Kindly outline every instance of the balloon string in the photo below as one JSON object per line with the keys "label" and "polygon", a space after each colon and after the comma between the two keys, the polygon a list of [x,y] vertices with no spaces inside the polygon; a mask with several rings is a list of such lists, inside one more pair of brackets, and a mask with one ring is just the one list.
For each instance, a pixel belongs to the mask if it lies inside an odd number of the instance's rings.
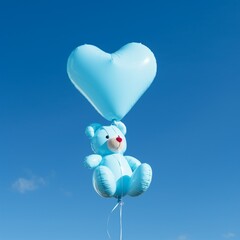
{"label": "balloon string", "polygon": [[123,230],[122,219],[122,207],[124,203],[123,202],[121,198],[119,198],[117,203],[113,208],[109,214],[107,221],[107,234],[110,240],[111,238],[111,236],[109,232],[109,226],[110,218],[112,214],[116,209],[119,205],[120,206],[119,211],[120,211],[119,213],[120,229],[120,240],[122,240],[122,237],[123,233],[122,235]]}
{"label": "balloon string", "polygon": [[120,219],[120,240],[122,240],[122,234],[123,230],[122,223],[122,211],[123,203],[120,199],[120,204],[119,202],[120,206],[120,217],[119,215]]}

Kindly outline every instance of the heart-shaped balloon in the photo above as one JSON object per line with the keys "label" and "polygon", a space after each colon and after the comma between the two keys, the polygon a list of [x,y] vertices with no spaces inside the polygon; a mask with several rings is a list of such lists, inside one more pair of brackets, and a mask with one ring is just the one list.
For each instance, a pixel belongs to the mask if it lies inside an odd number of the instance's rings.
{"label": "heart-shaped balloon", "polygon": [[69,77],[75,86],[88,100],[101,115],[109,121],[116,120],[121,120],[129,111],[151,84],[156,74],[157,65],[154,55],[149,48],[139,43],[129,43],[116,52],[111,54],[107,53],[92,45],[83,45],[76,48],[69,57],[67,65],[67,70]]}

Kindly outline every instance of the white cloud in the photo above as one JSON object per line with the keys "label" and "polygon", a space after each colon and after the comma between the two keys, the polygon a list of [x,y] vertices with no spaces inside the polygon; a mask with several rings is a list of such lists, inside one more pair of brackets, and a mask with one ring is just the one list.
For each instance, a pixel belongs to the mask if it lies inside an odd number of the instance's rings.
{"label": "white cloud", "polygon": [[16,191],[20,193],[25,193],[31,191],[33,191],[46,184],[46,181],[41,177],[34,176],[30,178],[29,179],[20,177],[12,184],[12,188]]}
{"label": "white cloud", "polygon": [[229,232],[223,235],[225,237],[223,238],[230,239],[236,237],[236,234],[232,232]]}
{"label": "white cloud", "polygon": [[182,235],[178,236],[177,240],[187,240],[188,239],[187,235]]}

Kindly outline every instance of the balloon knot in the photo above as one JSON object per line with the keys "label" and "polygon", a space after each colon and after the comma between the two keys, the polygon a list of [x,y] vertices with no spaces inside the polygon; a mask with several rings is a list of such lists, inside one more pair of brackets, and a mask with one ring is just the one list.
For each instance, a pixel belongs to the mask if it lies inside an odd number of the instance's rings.
{"label": "balloon knot", "polygon": [[119,200],[118,201],[119,205],[123,206],[124,203],[121,197],[117,199]]}
{"label": "balloon knot", "polygon": [[116,119],[115,119],[112,120],[112,125],[115,125],[116,127],[117,121]]}

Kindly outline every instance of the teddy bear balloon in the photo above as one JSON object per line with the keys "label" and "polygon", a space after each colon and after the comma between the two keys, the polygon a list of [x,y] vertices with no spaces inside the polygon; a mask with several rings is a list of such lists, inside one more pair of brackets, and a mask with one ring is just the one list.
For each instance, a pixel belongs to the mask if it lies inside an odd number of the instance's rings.
{"label": "teddy bear balloon", "polygon": [[131,156],[125,156],[124,153],[127,147],[127,144],[125,136],[126,132],[126,126],[121,121],[115,121],[109,126],[103,126],[100,124],[92,124],[86,128],[86,134],[89,138],[91,142],[91,146],[94,154],[90,155],[85,158],[85,164],[89,169],[94,169],[93,176],[93,187],[100,196],[109,198],[112,197],[119,199],[126,195],[133,196],[138,196],[147,190],[150,185],[152,177],[152,170],[149,164],[142,163],[137,159]]}

